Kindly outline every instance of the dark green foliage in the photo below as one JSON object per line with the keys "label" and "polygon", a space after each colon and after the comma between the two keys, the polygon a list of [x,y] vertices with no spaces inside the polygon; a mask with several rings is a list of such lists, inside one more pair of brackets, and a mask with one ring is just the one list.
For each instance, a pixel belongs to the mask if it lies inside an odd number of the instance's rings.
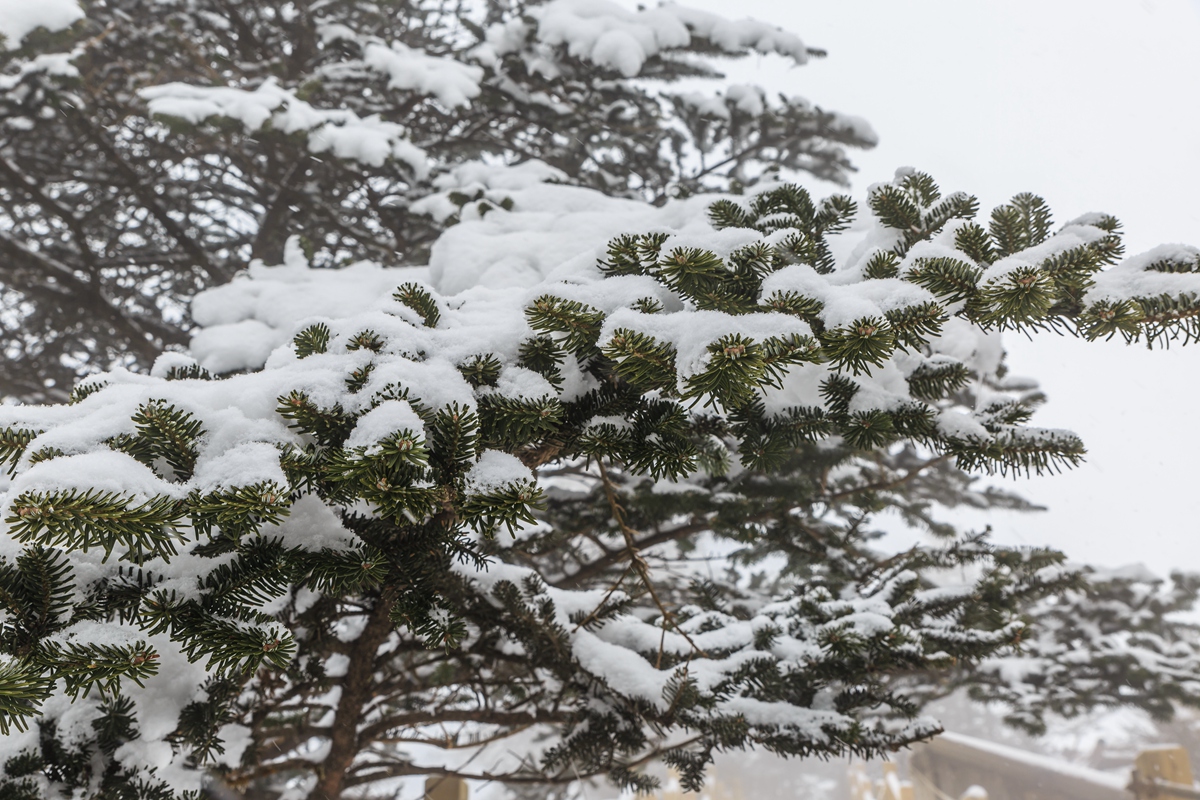
{"label": "dark green foliage", "polygon": [[892,278],[897,276],[900,261],[896,254],[890,251],[876,250],[868,260],[864,268],[864,275],[869,278],[876,279]]}
{"label": "dark green foliage", "polygon": [[231,619],[213,614],[198,601],[184,599],[171,592],[156,591],[144,602],[143,609],[148,634],[168,633],[173,641],[179,642],[190,661],[205,659],[208,670],[228,674],[251,673],[264,664],[280,669],[285,668],[295,654],[296,644],[292,635],[275,626],[265,627],[245,623],[267,621],[255,619],[253,615],[239,614],[240,619]]}
{"label": "dark green foliage", "polygon": [[196,457],[195,441],[205,433],[203,425],[189,413],[159,400],[141,406],[131,418],[136,427],[137,434],[129,440],[129,449],[121,448],[153,468],[157,459],[161,459],[169,465],[179,479],[186,479],[191,476]]}
{"label": "dark green foliage", "polygon": [[173,366],[169,368],[164,376],[166,380],[212,380],[213,376],[209,371],[198,364],[193,363],[186,366]]}
{"label": "dark green foliage", "polygon": [[1200,255],[1189,258],[1180,255],[1172,255],[1153,261],[1146,265],[1145,269],[1149,271],[1178,274],[1183,273],[1193,273],[1200,272]]}
{"label": "dark green foliage", "polygon": [[[11,537],[22,543],[35,542],[46,546],[82,550],[101,549],[108,558],[116,549],[120,553],[119,558],[139,565],[150,559],[173,556],[180,537],[176,529],[184,513],[182,504],[168,497],[157,497],[139,502],[131,496],[97,490],[82,492],[26,492],[13,499],[7,519]],[[113,536],[113,526],[119,526]]]}
{"label": "dark green foliage", "polygon": [[579,302],[546,295],[536,299],[525,312],[530,325],[536,332],[554,335],[564,349],[577,355],[586,355],[596,345],[604,315],[599,311]]}
{"label": "dark green foliage", "polygon": [[[1106,698],[1115,688],[1128,702],[1161,722],[1171,717],[1177,704],[1193,705],[1198,701],[1193,678],[1197,664],[1187,648],[1169,645],[1175,636],[1169,617],[1192,607],[1197,586],[1197,575],[1174,572],[1169,581],[1133,573],[1102,574],[1089,569],[1060,578],[1063,589],[1035,606],[1040,634],[1023,645],[1037,668],[1013,686],[990,669],[973,676],[971,695],[981,701],[1002,701],[1009,710],[1007,721],[1037,736],[1045,731],[1044,709],[1048,705],[1069,716],[1099,705],[1108,705]],[[1073,668],[1069,665],[1069,651],[1061,646],[1069,641],[1073,648],[1083,646],[1096,655],[1088,664]],[[1174,674],[1178,679],[1158,687],[1161,673]],[[1023,692],[1032,685],[1050,688],[1047,693]]]}
{"label": "dark green foliage", "polygon": [[393,295],[394,299],[416,312],[420,316],[426,327],[436,327],[440,319],[440,310],[428,290],[414,283],[405,283]]}
{"label": "dark green foliage", "polygon": [[1079,465],[1086,451],[1081,440],[1072,434],[1056,431],[1037,431],[1028,433],[1000,430],[990,442],[952,442],[948,449],[955,455],[959,467],[968,471],[983,471],[1002,474],[1039,474],[1059,471],[1065,467]]}
{"label": "dark green foliage", "polygon": [[940,303],[930,301],[913,306],[887,311],[884,316],[895,338],[899,348],[907,350],[916,350],[928,343],[929,339],[939,335],[948,317]]}
{"label": "dark green foliage", "polygon": [[[208,680],[204,688],[207,696],[205,700],[190,703],[183,708],[179,717],[179,725],[169,738],[173,743],[189,747],[194,765],[212,762],[214,756],[224,754],[224,741],[219,736],[219,728],[234,718],[232,707],[237,684],[227,678],[219,677]],[[105,724],[107,735],[97,736],[101,747],[108,752],[105,741],[132,738],[132,718],[127,715],[134,705],[125,698],[118,698],[127,704],[119,709],[119,714],[107,713],[105,717],[97,721]]]}
{"label": "dark green foliage", "polygon": [[548,396],[535,400],[519,400],[496,395],[486,395],[481,400],[479,408],[480,425],[482,440],[488,446],[509,450],[533,444],[546,434],[556,431],[562,420],[562,405],[556,398]]}
{"label": "dark green foliage", "polygon": [[477,414],[456,404],[452,405],[437,412],[429,428],[429,439],[431,455],[430,464],[438,483],[455,485],[476,458],[480,445],[480,420]]}
{"label": "dark green foliage", "polygon": [[0,430],[0,465],[7,464],[10,476],[15,469],[16,465],[30,442],[38,435],[38,431],[21,428],[5,428]]}
{"label": "dark green foliage", "polygon": [[218,527],[224,536],[234,538],[253,533],[263,524],[278,524],[286,514],[289,498],[283,488],[272,484],[260,484],[213,491],[207,494],[193,493],[188,500],[188,510],[193,526],[201,536],[211,537]]}
{"label": "dark green foliage", "polygon": [[808,264],[821,273],[833,271],[834,259],[825,239],[826,235],[843,231],[857,212],[857,204],[847,196],[835,195],[825,198],[817,208],[805,188],[792,184],[783,185],[757,194],[747,208],[729,200],[719,200],[710,207],[710,219],[716,228],[735,227],[753,228],[765,234],[785,229],[789,233],[776,247],[771,267],[778,267],[781,262]]}
{"label": "dark green foliage", "polygon": [[52,687],[52,680],[46,677],[40,669],[31,664],[16,663],[0,664],[0,735],[8,735],[14,729],[18,731],[26,730],[28,726],[27,718],[39,714],[36,703],[48,696]]}
{"label": "dark green foliage", "polygon": [[503,525],[511,535],[522,523],[533,524],[537,521],[532,512],[544,506],[542,491],[531,481],[527,481],[477,493],[469,493],[460,513],[464,522],[488,536],[492,536]]}
{"label": "dark green foliage", "polygon": [[[719,229],[730,228],[752,228],[755,220],[755,215],[744,207],[737,201],[723,198],[716,201],[710,206],[709,213],[710,220],[714,227]],[[613,253],[612,247],[610,244],[610,260],[612,259]],[[628,239],[636,241],[636,237],[629,236]]]}
{"label": "dark green foliage", "polygon": [[967,222],[959,227],[955,233],[955,246],[977,264],[983,266],[989,265],[995,261],[997,257],[990,235],[986,229],[974,222]]}
{"label": "dark green foliage", "polygon": [[345,380],[345,385],[348,391],[352,393],[359,393],[367,384],[375,367],[374,363],[370,362],[351,371]]}
{"label": "dark green foliage", "polygon": [[307,394],[299,391],[294,391],[284,397],[280,397],[277,411],[282,417],[291,421],[293,426],[304,433],[311,435],[320,444],[326,446],[336,446],[345,440],[354,425],[354,419],[348,416],[339,405],[329,409],[322,409],[310,400]]}
{"label": "dark green foliage", "polygon": [[617,329],[602,350],[604,355],[612,361],[616,374],[628,381],[640,390],[661,390],[671,394],[676,392],[675,352],[671,345],[660,343],[647,334],[625,329]]}
{"label": "dark green foliage", "polygon": [[76,384],[69,395],[69,401],[72,403],[78,403],[82,401],[92,394],[102,389],[106,385],[103,381],[97,380],[87,380],[85,379]]}
{"label": "dark green foliage", "polygon": [[499,376],[502,364],[494,354],[489,354],[483,355],[476,355],[467,362],[459,366],[459,370],[474,389],[483,386],[494,387]]}
{"label": "dark green foliage", "polygon": [[823,309],[824,305],[821,301],[790,291],[788,292],[776,292],[764,300],[764,307],[798,316],[813,325],[819,324],[818,316]]}
{"label": "dark green foliage", "polygon": [[895,252],[902,256],[916,242],[930,237],[938,232],[950,221],[956,219],[971,220],[978,211],[978,203],[975,197],[962,193],[954,193],[943,198],[939,188],[930,175],[920,172],[911,171],[898,173],[896,182],[875,187],[868,200],[871,209],[883,224],[899,233],[899,240],[895,246]]}
{"label": "dark green foliage", "polygon": [[1005,256],[1041,243],[1048,237],[1051,227],[1051,216],[1050,209],[1042,198],[1027,192],[1015,196],[1009,204],[997,208],[992,212],[990,230],[998,256]]}
{"label": "dark green foliage", "polygon": [[0,608],[6,612],[7,619],[0,628],[0,649],[18,659],[0,665],[0,733],[7,734],[11,726],[23,731],[28,723],[27,717],[40,713],[36,704],[47,697],[55,681],[62,679],[66,693],[75,698],[93,688],[111,699],[118,692],[121,680],[126,679],[139,683],[156,672],[156,653],[145,644],[119,645],[45,641],[46,637],[65,629],[70,622],[74,584],[73,571],[66,556],[60,551],[41,546],[28,547],[12,564],[0,561]]}
{"label": "dark green foliage", "polygon": [[941,257],[937,258],[917,259],[903,277],[929,290],[945,302],[950,303],[974,297],[981,275],[979,270],[965,261],[950,258]]}
{"label": "dark green foliage", "polygon": [[328,551],[317,554],[309,565],[309,580],[314,588],[330,594],[347,594],[371,590],[381,585],[388,575],[387,557],[380,551],[370,547],[363,547],[344,552]]}
{"label": "dark green foliage", "polygon": [[[624,234],[610,241],[607,251],[607,259],[600,262],[598,266],[604,273],[614,275],[634,275],[647,274],[659,259],[662,246],[668,238],[667,234],[653,234],[642,235]],[[722,203],[727,203],[736,207],[731,201],[719,201],[713,206],[714,210]]]}
{"label": "dark green foliage", "polygon": [[1018,267],[999,280],[991,282],[973,297],[988,310],[981,315],[983,321],[997,323],[1000,328],[1020,328],[1025,326],[1042,324],[1054,304],[1055,296],[1054,280],[1046,272],[1030,267]]}
{"label": "dark green foliage", "polygon": [[529,338],[522,343],[519,352],[519,366],[538,372],[552,384],[557,386],[561,381],[561,375],[559,367],[565,360],[565,355],[551,336],[543,335]]}
{"label": "dark green foliage", "polygon": [[328,347],[330,336],[330,331],[327,325],[323,323],[316,323],[303,330],[294,337],[293,342],[298,358],[304,358],[316,354],[325,353]]}
{"label": "dark green foliage", "polygon": [[917,205],[908,193],[898,186],[887,185],[877,189],[871,196],[870,203],[873,212],[886,226],[902,231],[920,230],[921,214]]}
{"label": "dark green foliage", "polygon": [[346,347],[348,351],[363,350],[369,350],[376,353],[380,353],[384,345],[383,339],[375,332],[368,329],[361,331],[350,338]]}
{"label": "dark green foliage", "polygon": [[856,375],[869,371],[871,366],[880,366],[891,354],[896,346],[896,336],[890,325],[884,319],[872,318],[862,318],[847,326],[828,329],[821,335],[823,352],[839,369],[847,368]]}
{"label": "dark green foliage", "polygon": [[[1200,297],[1192,293],[1178,296],[1163,295],[1145,298],[1140,298],[1136,301],[1138,326],[1132,335],[1126,333],[1126,328],[1117,322],[1126,316],[1122,309],[1115,312],[1113,318],[1102,320],[1106,325],[1090,327],[1100,335],[1110,325],[1124,335],[1127,341],[1138,341],[1144,336],[1148,344],[1168,344],[1179,339],[1185,344],[1200,340]],[[1111,308],[1104,308],[1095,317],[1109,312]]]}
{"label": "dark green foliage", "polygon": [[157,673],[156,653],[145,643],[124,646],[95,644],[55,643],[42,642],[30,656],[32,663],[50,672],[55,677],[63,681],[66,693],[74,699],[94,688],[107,697],[118,691],[122,680],[128,680],[140,685],[147,679]]}
{"label": "dark green foliage", "polygon": [[929,401],[940,400],[962,388],[970,378],[970,371],[960,362],[948,359],[939,361],[926,361],[906,377],[910,391],[914,398]]}

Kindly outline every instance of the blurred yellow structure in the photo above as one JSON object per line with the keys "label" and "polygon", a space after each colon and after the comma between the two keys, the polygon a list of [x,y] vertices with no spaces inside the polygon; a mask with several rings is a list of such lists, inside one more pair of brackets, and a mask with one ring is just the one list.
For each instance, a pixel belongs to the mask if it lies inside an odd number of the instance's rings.
{"label": "blurred yellow structure", "polygon": [[882,779],[873,782],[868,776],[864,765],[860,762],[852,765],[849,775],[850,800],[914,800],[914,787],[911,781],[900,779],[897,764],[885,761],[882,766]]}

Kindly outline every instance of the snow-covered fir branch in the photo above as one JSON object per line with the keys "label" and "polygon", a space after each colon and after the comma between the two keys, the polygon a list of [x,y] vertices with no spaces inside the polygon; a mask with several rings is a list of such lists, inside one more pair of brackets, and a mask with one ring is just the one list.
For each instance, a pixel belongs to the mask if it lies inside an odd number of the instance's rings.
{"label": "snow-covered fir branch", "polygon": [[[1035,728],[1041,714],[1130,701],[1158,711],[1196,699],[1194,638],[1186,625],[1137,630],[1150,596],[1133,584],[1105,596],[1053,551],[1003,548],[937,520],[937,507],[1002,501],[976,489],[961,470],[1042,471],[1075,463],[1084,449],[1073,433],[1029,427],[1031,384],[1005,374],[1000,329],[1159,339],[1194,335],[1198,251],[1180,246],[1122,261],[1117,221],[1095,214],[1055,228],[1039,198],[1023,194],[979,224],[973,197],[942,193],[927,175],[906,169],[858,203],[839,195],[817,202],[795,184],[768,185],[747,195],[699,195],[657,206],[554,183],[550,167],[467,168],[440,184],[458,219],[433,247],[428,268],[390,268],[364,261],[339,270],[313,268],[295,237],[277,267],[254,262],[246,274],[197,298],[192,355],[165,353],[148,376],[117,369],[80,383],[70,404],[0,408],[9,485],[5,496],[9,751],[21,755],[43,734],[110,754],[110,774],[187,792],[211,769],[235,785],[333,798],[431,771],[518,782],[571,780],[599,773],[636,788],[650,785],[636,766],[660,756],[695,783],[715,750],[755,746],[790,755],[877,754],[938,731],[919,706],[964,684],[1010,703],[1019,722]],[[889,507],[935,535],[930,544],[893,555],[872,549],[874,515]],[[1191,602],[1196,582],[1180,578],[1177,607]]]}

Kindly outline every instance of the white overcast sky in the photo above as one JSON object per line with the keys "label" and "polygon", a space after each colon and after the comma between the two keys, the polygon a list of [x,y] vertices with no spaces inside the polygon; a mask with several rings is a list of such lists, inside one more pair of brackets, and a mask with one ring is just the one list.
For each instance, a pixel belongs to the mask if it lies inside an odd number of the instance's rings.
{"label": "white overcast sky", "polygon": [[[828,58],[794,69],[768,58],[730,72],[730,77],[805,96],[818,105],[867,118],[881,137],[879,148],[854,156],[861,169],[854,187],[857,195],[904,164],[930,172],[946,190],[966,190],[980,197],[985,212],[1019,191],[1035,191],[1048,199],[1060,222],[1088,211],[1107,211],[1123,220],[1130,254],[1163,242],[1200,243],[1200,0],[1013,0],[982,2],[955,0],[804,0],[688,0],[692,4],[735,17],[750,16],[776,23],[829,52]],[[1068,474],[1017,482],[1020,491],[1051,510],[1037,515],[992,514],[989,518],[1002,542],[1058,546],[1078,561],[1114,566],[1140,561],[1160,572],[1200,569],[1200,431],[1195,412],[1200,391],[1200,345],[1155,352],[1116,343],[1090,345],[1044,334],[1031,341],[1008,336],[1012,372],[1037,378],[1051,398],[1034,423],[1077,430],[1089,448],[1088,464]]]}

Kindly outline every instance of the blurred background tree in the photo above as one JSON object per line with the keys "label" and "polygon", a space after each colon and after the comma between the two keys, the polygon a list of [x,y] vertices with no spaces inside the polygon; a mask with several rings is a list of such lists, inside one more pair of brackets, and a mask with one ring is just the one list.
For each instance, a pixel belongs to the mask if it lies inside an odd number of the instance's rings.
{"label": "blurred background tree", "polygon": [[[86,5],[86,16],[64,31],[35,30],[0,53],[0,322],[3,332],[0,397],[64,400],[78,376],[117,365],[144,371],[162,347],[188,343],[188,301],[198,290],[227,281],[253,257],[278,264],[288,235],[301,233],[320,266],[338,266],[363,258],[420,265],[444,223],[412,209],[449,166],[480,158],[509,163],[538,159],[558,170],[561,181],[656,202],[683,193],[754,183],[765,171],[782,168],[845,184],[852,168],[845,149],[871,147],[876,137],[864,122],[750,85],[723,86],[719,62],[774,51],[799,64],[824,54],[769,26],[736,27],[698,11],[690,28],[677,18],[659,18],[638,58],[619,60],[594,44],[583,51],[563,43],[561,21],[540,2],[415,0],[298,2],[204,0],[185,4],[116,0]],[[215,94],[183,113],[163,100],[156,115],[151,88],[177,83],[269,93],[279,102],[251,117],[224,114]],[[385,150],[346,157],[344,136],[313,145],[312,130],[330,120],[342,127],[350,117],[406,143],[405,159]],[[282,130],[270,112],[303,105],[308,117],[293,113]]]}

